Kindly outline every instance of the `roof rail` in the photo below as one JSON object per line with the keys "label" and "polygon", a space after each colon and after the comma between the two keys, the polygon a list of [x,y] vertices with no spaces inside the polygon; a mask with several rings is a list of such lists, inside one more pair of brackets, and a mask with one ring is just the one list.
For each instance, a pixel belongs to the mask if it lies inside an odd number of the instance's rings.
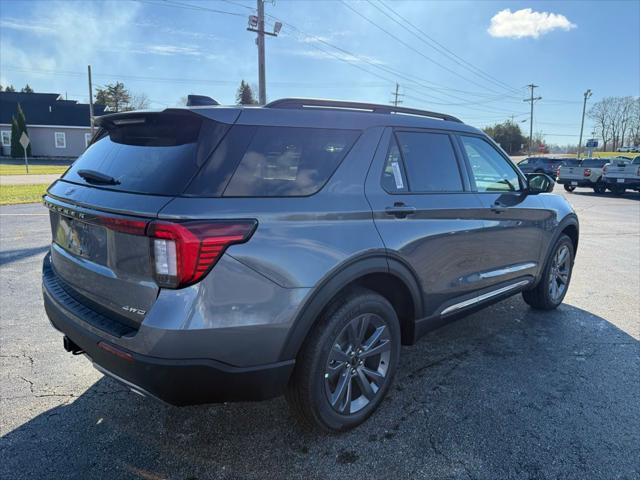
{"label": "roof rail", "polygon": [[459,123],[463,123],[460,119],[446,114],[411,108],[388,105],[366,103],[334,100],[295,98],[284,98],[267,103],[264,107],[268,108],[294,109],[315,108],[339,109],[348,110],[354,110],[374,113],[391,114],[404,114],[436,118]]}

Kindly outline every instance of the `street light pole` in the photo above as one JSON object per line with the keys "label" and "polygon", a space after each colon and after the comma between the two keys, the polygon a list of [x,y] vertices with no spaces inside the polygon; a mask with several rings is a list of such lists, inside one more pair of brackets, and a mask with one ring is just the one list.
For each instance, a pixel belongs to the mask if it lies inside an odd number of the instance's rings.
{"label": "street light pole", "polygon": [[90,117],[91,137],[93,138],[95,129],[94,124],[94,113],[93,104],[92,81],[92,76],[91,65],[88,65],[88,76],[89,98],[89,109]]}
{"label": "street light pole", "polygon": [[584,122],[586,107],[586,103],[588,98],[592,97],[592,92],[589,88],[584,94],[583,108],[582,113],[581,128],[580,132],[578,149],[577,154],[577,158],[580,158],[581,154],[582,142]]}

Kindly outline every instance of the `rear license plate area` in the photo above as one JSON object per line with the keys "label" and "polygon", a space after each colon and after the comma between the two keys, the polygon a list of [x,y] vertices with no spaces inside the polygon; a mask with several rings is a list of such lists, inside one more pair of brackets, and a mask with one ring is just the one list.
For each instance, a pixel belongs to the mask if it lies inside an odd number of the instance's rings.
{"label": "rear license plate area", "polygon": [[106,265],[107,261],[107,233],[104,227],[97,225],[91,224],[58,214],[57,222],[55,222],[53,239],[55,243],[73,255],[90,260],[99,264]]}
{"label": "rear license plate area", "polygon": [[617,178],[617,183],[624,183],[625,181],[625,179],[623,178],[619,178],[618,180]]}
{"label": "rear license plate area", "polygon": [[578,184],[578,182],[576,181],[572,181],[571,184],[573,186],[577,186]]}

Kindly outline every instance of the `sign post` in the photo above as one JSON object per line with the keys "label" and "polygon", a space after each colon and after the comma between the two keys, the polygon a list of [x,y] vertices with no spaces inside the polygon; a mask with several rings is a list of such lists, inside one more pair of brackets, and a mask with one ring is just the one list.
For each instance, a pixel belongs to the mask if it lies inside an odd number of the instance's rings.
{"label": "sign post", "polygon": [[20,143],[23,148],[25,164],[27,175],[29,172],[29,168],[27,154],[27,148],[30,142],[30,140],[28,136],[27,136],[25,132],[22,132],[22,134],[19,140]]}
{"label": "sign post", "polygon": [[588,139],[586,142],[587,154],[589,158],[593,156],[592,155],[593,149],[598,147],[598,140],[596,139]]}

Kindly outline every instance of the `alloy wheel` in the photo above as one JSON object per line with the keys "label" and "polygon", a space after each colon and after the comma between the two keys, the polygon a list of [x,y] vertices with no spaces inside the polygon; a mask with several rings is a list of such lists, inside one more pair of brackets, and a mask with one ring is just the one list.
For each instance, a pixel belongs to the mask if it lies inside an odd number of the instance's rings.
{"label": "alloy wheel", "polygon": [[568,285],[571,264],[570,251],[568,245],[562,245],[557,251],[553,258],[551,269],[549,275],[549,295],[554,302],[560,301]]}
{"label": "alloy wheel", "polygon": [[330,404],[334,410],[343,415],[353,414],[363,409],[376,397],[387,380],[388,376],[392,345],[390,330],[386,323],[380,316],[373,314],[362,314],[351,320],[342,330],[337,337],[328,356],[324,374],[325,382],[325,393]]}

